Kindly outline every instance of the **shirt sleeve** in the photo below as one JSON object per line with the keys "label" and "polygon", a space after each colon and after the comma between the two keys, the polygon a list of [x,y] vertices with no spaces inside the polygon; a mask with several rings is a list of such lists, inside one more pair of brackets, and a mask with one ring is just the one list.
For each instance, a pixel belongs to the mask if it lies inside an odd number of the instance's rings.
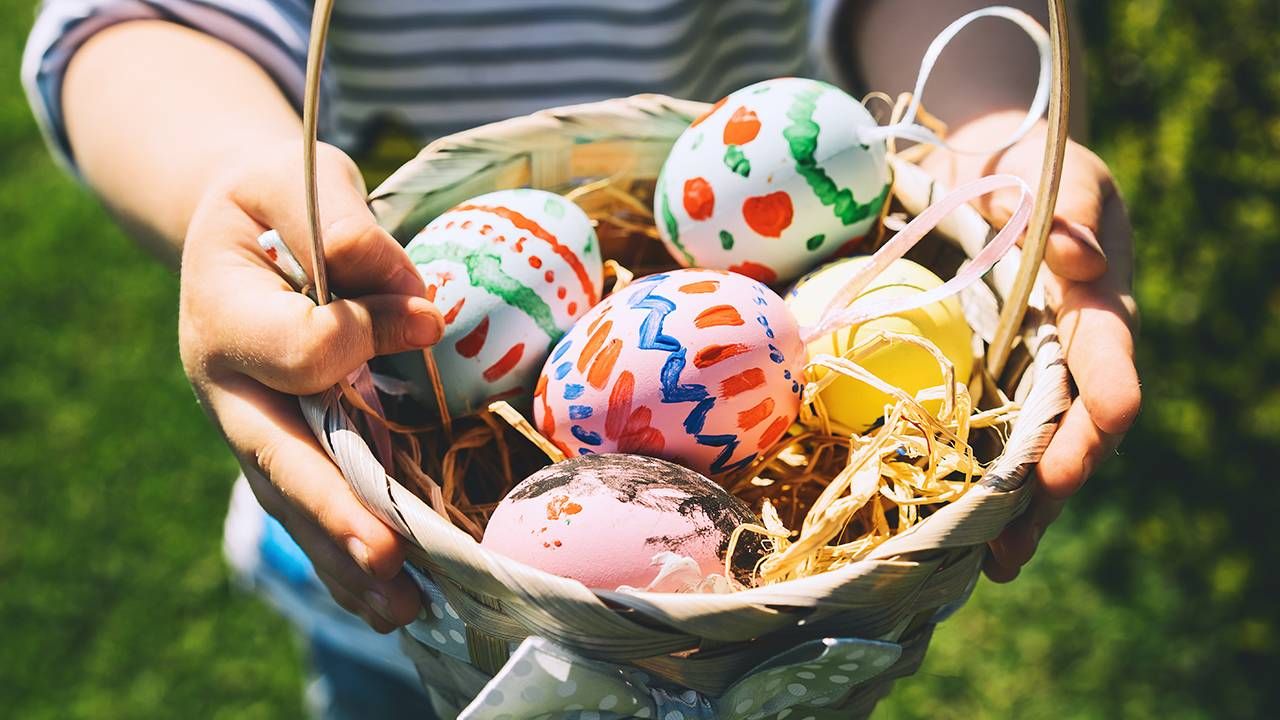
{"label": "shirt sleeve", "polygon": [[185,26],[218,38],[248,55],[266,70],[297,109],[301,109],[311,5],[307,0],[44,0],[24,50],[21,72],[22,82],[34,114],[53,156],[72,174],[77,172],[66,133],[61,101],[63,77],[71,57],[92,35],[112,25],[133,20],[162,20]]}

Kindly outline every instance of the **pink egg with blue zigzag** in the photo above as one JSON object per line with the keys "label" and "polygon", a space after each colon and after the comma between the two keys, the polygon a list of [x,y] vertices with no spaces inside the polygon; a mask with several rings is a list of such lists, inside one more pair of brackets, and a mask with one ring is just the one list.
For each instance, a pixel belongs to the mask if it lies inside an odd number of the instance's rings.
{"label": "pink egg with blue zigzag", "polygon": [[641,454],[671,460],[711,477],[746,467],[783,436],[798,414],[805,352],[796,322],[781,298],[763,284],[739,274],[713,270],[685,269],[639,278],[586,313],[554,348],[534,389],[534,418],[539,430],[569,456],[613,452]]}

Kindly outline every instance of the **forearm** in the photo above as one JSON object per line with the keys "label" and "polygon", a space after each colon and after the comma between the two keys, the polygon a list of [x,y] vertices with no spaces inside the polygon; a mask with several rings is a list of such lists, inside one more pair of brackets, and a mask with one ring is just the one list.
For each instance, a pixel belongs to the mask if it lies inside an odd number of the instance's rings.
{"label": "forearm", "polygon": [[[1020,28],[1000,18],[979,20],[958,35],[943,54],[928,83],[923,100],[930,112],[955,128],[995,112],[1015,110],[1025,112],[1035,92],[1039,64],[1034,46]],[[845,36],[850,38],[851,60],[868,89],[895,94],[912,90],[919,68],[919,60],[937,33],[965,13],[993,4],[986,0],[853,0],[846,18]],[[1083,51],[1076,25],[1071,25],[1071,76],[1077,87],[1083,82]],[[1047,27],[1049,14],[1045,0],[1005,0],[1000,3],[1026,11]],[[1071,130],[1079,138],[1084,130],[1085,93],[1079,92],[1072,96]]]}
{"label": "forearm", "polygon": [[62,98],[71,150],[84,178],[135,237],[170,266],[176,266],[192,212],[205,189],[222,168],[262,147],[300,136],[300,122],[293,108],[266,72],[251,59],[221,41],[189,29],[159,21],[137,21],[111,27],[95,35],[73,57],[66,72]]}

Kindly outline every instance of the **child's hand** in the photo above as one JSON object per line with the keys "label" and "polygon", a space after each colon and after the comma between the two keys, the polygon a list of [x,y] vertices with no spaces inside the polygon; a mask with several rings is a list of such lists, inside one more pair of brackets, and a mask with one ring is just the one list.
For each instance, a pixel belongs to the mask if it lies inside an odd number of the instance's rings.
{"label": "child's hand", "polygon": [[317,160],[327,267],[334,293],[346,298],[321,307],[290,288],[276,272],[255,239],[266,229],[275,228],[309,272],[311,254],[303,194],[301,144],[295,141],[230,163],[201,199],[187,233],[182,263],[179,340],[185,369],[201,402],[231,446],[263,507],[283,524],[309,557],[337,602],[383,633],[414,619],[419,607],[418,592],[401,570],[405,552],[397,535],[361,505],[304,423],[295,396],[325,391],[373,356],[429,346],[439,339],[444,323],[434,306],[422,297],[426,287],[405,253],[391,236],[374,223],[355,164],[337,149],[321,145]]}
{"label": "child's hand", "polygon": [[[1079,394],[1069,408],[1037,468],[1038,483],[1031,506],[992,543],[985,570],[989,578],[1000,582],[1012,580],[1034,553],[1045,528],[1058,516],[1066,499],[1076,492],[1106,455],[1113,452],[1136,417],[1141,401],[1140,385],[1134,363],[1134,336],[1137,326],[1137,309],[1131,294],[1133,256],[1131,230],[1122,199],[1118,196],[1110,172],[1099,158],[1083,146],[1069,142],[1053,226],[1044,258],[1049,270],[1049,300],[1057,312],[1059,330],[1067,362]],[[934,151],[923,164],[931,173],[953,186],[990,173],[1013,173],[1035,187],[1039,181],[1045,137],[1044,123],[1014,147],[996,156],[963,156]],[[958,147],[996,146],[1021,121],[1021,111],[989,115],[962,127],[950,136]],[[1009,219],[1016,197],[996,194],[980,209],[997,224]]]}

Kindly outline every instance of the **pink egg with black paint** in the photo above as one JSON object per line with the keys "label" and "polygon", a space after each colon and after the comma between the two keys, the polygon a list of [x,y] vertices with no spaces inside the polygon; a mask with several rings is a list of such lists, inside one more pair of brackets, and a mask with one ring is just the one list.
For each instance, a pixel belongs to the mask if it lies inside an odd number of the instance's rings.
{"label": "pink egg with black paint", "polygon": [[[724,574],[724,560],[734,528],[759,521],[747,506],[710,480],[686,468],[654,458],[621,454],[592,454],[553,464],[523,480],[503,499],[488,522],[482,544],[485,548],[536,568],[579,581],[591,588],[614,590],[621,586],[667,592],[680,590],[688,578],[665,578],[653,586],[661,565],[654,560],[666,551],[693,559],[701,575]],[[736,547],[732,567],[737,580],[746,582],[759,557],[761,546],[757,535],[745,533]]]}
{"label": "pink egg with black paint", "polygon": [[[539,370],[551,347],[601,296],[603,280],[602,259],[591,221],[576,204],[556,194],[534,189],[518,189],[493,192],[473,198],[436,217],[405,248],[426,283],[428,297],[442,312],[446,325],[442,338],[432,349],[444,386],[448,409],[454,418],[485,409],[489,403],[500,398],[526,408]],[[436,405],[421,353],[404,353],[393,358],[396,368],[410,381],[415,398],[430,408]]]}
{"label": "pink egg with black paint", "polygon": [[654,213],[661,236],[675,260],[684,266],[729,269],[772,284],[793,280],[830,257],[855,251],[873,228],[890,191],[891,179],[884,140],[863,141],[863,130],[877,127],[874,119],[857,100],[830,84],[803,78],[777,78],[750,85],[723,98],[679,136],[668,155],[657,182]]}
{"label": "pink egg with black paint", "polygon": [[713,477],[747,466],[782,437],[798,415],[805,351],[795,320],[781,298],[763,284],[739,274],[713,270],[685,269],[640,278],[604,300],[580,319],[552,351],[534,390],[534,419],[539,430],[569,456],[613,452],[634,453],[668,459]]}

